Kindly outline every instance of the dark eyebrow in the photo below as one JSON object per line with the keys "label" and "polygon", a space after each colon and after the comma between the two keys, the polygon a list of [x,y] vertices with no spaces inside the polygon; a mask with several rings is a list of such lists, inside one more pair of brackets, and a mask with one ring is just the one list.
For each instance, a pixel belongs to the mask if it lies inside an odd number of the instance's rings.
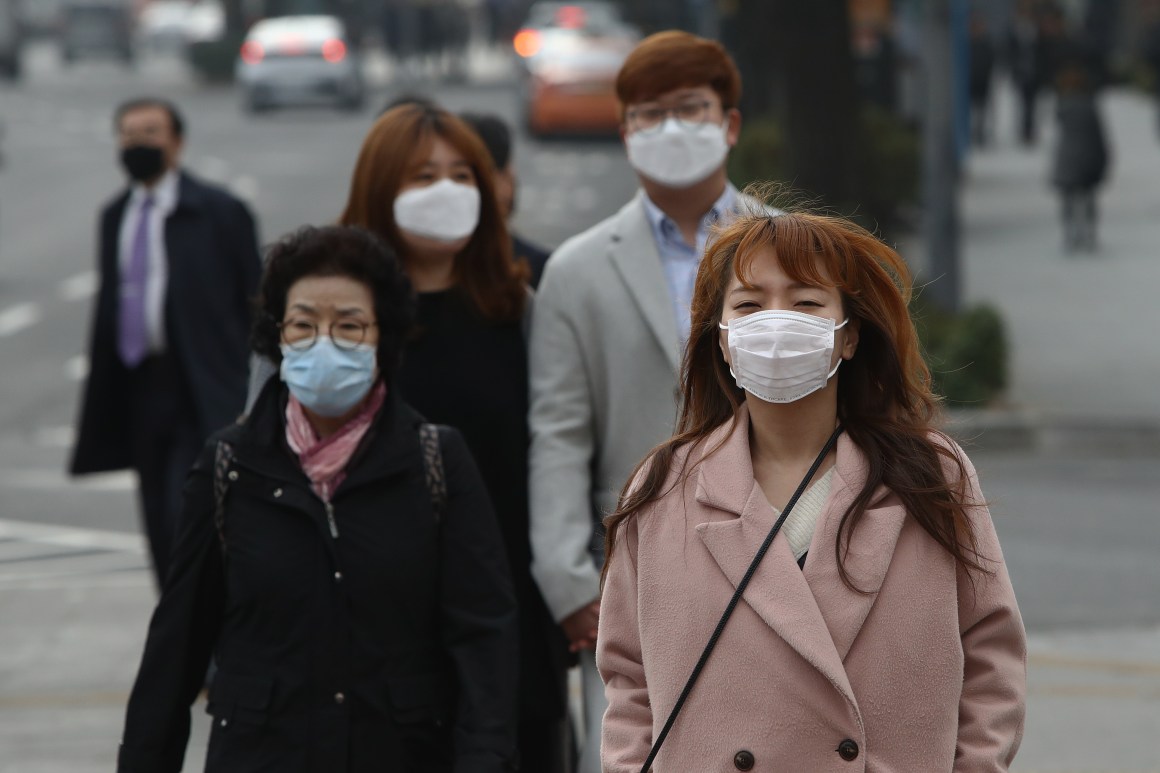
{"label": "dark eyebrow", "polygon": [[311,313],[317,313],[317,310],[312,305],[301,302],[297,302],[289,307],[286,311],[295,310],[299,310]]}
{"label": "dark eyebrow", "polygon": [[348,307],[346,308],[341,308],[336,310],[336,314],[343,316],[349,316],[368,313],[361,307]]}
{"label": "dark eyebrow", "polygon": [[742,284],[729,291],[729,295],[731,296],[742,293],[746,293],[761,292],[763,288],[759,285],[751,284]]}

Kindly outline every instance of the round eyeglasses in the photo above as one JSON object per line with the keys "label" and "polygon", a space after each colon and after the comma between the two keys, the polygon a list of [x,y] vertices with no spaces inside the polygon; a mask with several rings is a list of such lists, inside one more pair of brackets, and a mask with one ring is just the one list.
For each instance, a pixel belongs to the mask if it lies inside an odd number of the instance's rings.
{"label": "round eyeglasses", "polygon": [[651,133],[660,130],[668,116],[674,117],[678,125],[686,129],[694,129],[710,119],[712,103],[706,100],[684,102],[672,107],[664,107],[647,105],[631,109],[626,115],[628,127],[634,132]]}
{"label": "round eyeglasses", "polygon": [[[282,342],[292,349],[298,351],[310,349],[316,342],[319,336],[319,326],[311,320],[303,318],[292,318],[278,324]],[[377,323],[350,319],[339,319],[331,323],[327,332],[336,347],[343,350],[353,350],[365,341],[368,329]]]}

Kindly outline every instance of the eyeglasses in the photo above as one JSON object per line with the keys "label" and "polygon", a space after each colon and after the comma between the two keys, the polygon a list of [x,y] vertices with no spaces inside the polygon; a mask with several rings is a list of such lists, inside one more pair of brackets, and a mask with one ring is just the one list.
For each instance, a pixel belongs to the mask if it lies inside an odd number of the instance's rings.
{"label": "eyeglasses", "polygon": [[[293,350],[300,351],[308,350],[317,342],[320,327],[314,322],[304,318],[292,318],[278,324],[282,341]],[[339,319],[331,323],[328,332],[330,338],[337,348],[349,351],[354,349],[365,341],[368,329],[377,323],[350,319]]]}
{"label": "eyeglasses", "polygon": [[709,100],[684,102],[673,107],[664,107],[648,105],[632,109],[626,115],[628,127],[634,132],[650,133],[660,130],[668,116],[673,116],[682,128],[693,129],[709,120],[712,104]]}

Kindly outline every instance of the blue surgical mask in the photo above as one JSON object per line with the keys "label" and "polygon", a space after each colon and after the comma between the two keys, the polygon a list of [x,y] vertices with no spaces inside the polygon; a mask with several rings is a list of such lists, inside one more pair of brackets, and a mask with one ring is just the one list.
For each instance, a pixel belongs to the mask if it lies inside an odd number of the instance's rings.
{"label": "blue surgical mask", "polygon": [[362,343],[350,349],[338,348],[328,336],[319,336],[312,347],[305,350],[296,350],[285,344],[281,345],[282,359],[280,374],[293,396],[306,408],[320,416],[330,418],[342,416],[360,403],[370,391],[375,379],[376,354],[374,346]]}

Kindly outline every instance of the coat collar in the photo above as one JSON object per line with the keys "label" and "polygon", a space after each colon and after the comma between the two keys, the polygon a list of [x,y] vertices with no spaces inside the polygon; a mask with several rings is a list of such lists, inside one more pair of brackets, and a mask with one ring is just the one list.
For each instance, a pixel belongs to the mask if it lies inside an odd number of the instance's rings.
{"label": "coat collar", "polygon": [[[841,581],[834,546],[841,518],[866,483],[868,463],[860,450],[844,433],[839,440],[831,491],[814,533],[804,573],[798,566],[783,535],[778,535],[746,591],[744,601],[784,640],[832,682],[854,704],[855,698],[842,664],[872,606],[887,572],[906,512],[884,490],[875,493],[844,562],[854,582],[869,593],[853,592]],[[736,588],[775,520],[773,510],[754,477],[749,447],[749,413],[743,405],[736,417],[705,440],[696,477],[695,497],[700,504],[734,514],[737,518],[701,523],[695,529],[722,571]]]}
{"label": "coat collar", "polygon": [[654,338],[663,351],[675,375],[679,370],[680,347],[676,321],[665,275],[642,198],[639,190],[637,195],[614,216],[609,253],[609,258],[645,320]]}
{"label": "coat collar", "polygon": [[[347,476],[335,493],[339,495],[344,491],[407,468],[419,459],[418,428],[423,419],[404,403],[393,389],[388,389],[387,397],[371,428],[352,457]],[[253,467],[265,474],[289,481],[305,481],[306,477],[286,441],[284,417],[288,394],[285,384],[274,376],[266,384],[248,416],[243,419],[236,455],[239,463]]]}

